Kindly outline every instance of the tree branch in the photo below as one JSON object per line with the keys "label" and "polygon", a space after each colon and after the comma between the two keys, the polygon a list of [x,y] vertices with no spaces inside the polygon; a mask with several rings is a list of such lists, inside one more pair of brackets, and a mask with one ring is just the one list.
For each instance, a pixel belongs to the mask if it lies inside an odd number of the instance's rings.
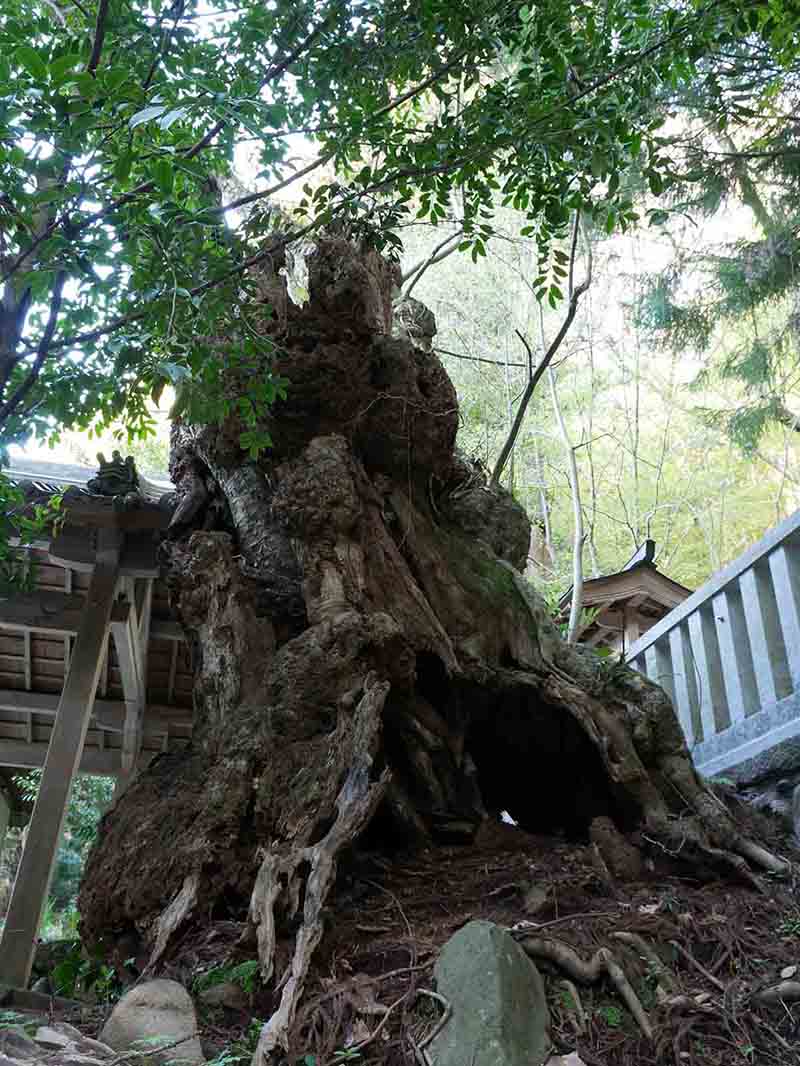
{"label": "tree branch", "polygon": [[461,50],[439,69],[421,82],[392,100],[374,113],[373,117],[381,117],[423,92],[441,79],[447,74],[465,57],[465,53]]}
{"label": "tree branch", "polygon": [[467,361],[479,362],[489,364],[499,369],[503,370],[506,366],[511,367],[523,368],[529,364],[518,362],[504,362],[486,357],[472,356],[461,353],[457,353],[449,350],[438,347],[434,347],[432,350],[439,354]]}
{"label": "tree branch", "polygon": [[412,269],[402,276],[401,283],[405,284],[409,279],[413,279],[404,294],[404,298],[408,298],[419,280],[429,267],[446,258],[457,249],[458,243],[463,235],[463,228],[459,228],[457,232],[448,236],[436,246],[427,258],[418,262]]}
{"label": "tree branch", "polygon": [[51,296],[48,317],[42,336],[38,345],[34,362],[25,379],[9,399],[0,406],[0,428],[4,425],[23,400],[35,383],[47,357],[50,353],[52,341],[55,331],[62,302],[63,290],[68,273],[64,270],[60,270],[56,275]]}
{"label": "tree branch", "polygon": [[93,45],[89,60],[87,64],[87,72],[93,76],[95,76],[101,57],[106,29],[106,22],[110,4],[110,0],[99,0],[94,35]]}
{"label": "tree branch", "polygon": [[[275,252],[319,227],[320,221],[316,220],[307,226],[293,233],[284,236],[265,249],[245,259],[220,275],[196,286],[188,292],[190,297],[201,295],[253,267],[272,258]],[[151,307],[146,306],[120,316],[105,325],[90,331],[70,335],[51,347],[51,351],[72,347],[93,342],[147,316]]]}
{"label": "tree branch", "polygon": [[330,152],[319,156],[307,166],[268,189],[248,194],[237,199],[209,210],[208,214],[221,214],[274,195],[291,184],[322,166],[332,158],[334,153]]}
{"label": "tree branch", "polygon": [[[325,19],[298,44],[295,49],[278,64],[271,66],[260,83],[260,90],[283,73],[314,41],[324,29],[333,16],[332,14]],[[156,181],[150,180],[140,184],[90,216],[80,224],[79,231],[100,220],[144,194],[154,190]],[[182,157],[187,160],[191,160],[211,144],[216,137],[228,123],[228,119],[221,119],[193,144],[182,152]],[[268,195],[268,190],[260,194],[251,194],[250,202]],[[228,209],[228,205],[220,210]]]}
{"label": "tree branch", "polygon": [[[579,300],[589,287],[592,279],[592,259],[590,246],[587,240],[587,276],[578,287],[573,287],[574,273],[574,262],[576,254],[579,217],[577,212],[573,224],[570,255],[569,278],[570,293],[567,312],[559,330],[534,371],[530,374],[528,383],[520,401],[514,421],[493,470],[489,484],[489,488],[496,488],[518,437],[527,408],[537,385],[554,357],[571,326],[577,311]],[[515,330],[530,358],[531,354],[530,348],[525,338],[519,331]]]}
{"label": "tree branch", "polygon": [[566,639],[569,644],[576,643],[579,635],[580,623],[583,601],[583,548],[585,539],[581,498],[575,447],[571,443],[556,389],[556,380],[554,370],[549,366],[548,377],[554,413],[567,458],[570,492],[573,508],[573,579],[570,612]]}
{"label": "tree branch", "polygon": [[305,52],[309,49],[314,42],[327,27],[328,23],[333,19],[335,12],[331,12],[279,63],[270,67],[266,73],[261,84],[262,89],[282,74]]}

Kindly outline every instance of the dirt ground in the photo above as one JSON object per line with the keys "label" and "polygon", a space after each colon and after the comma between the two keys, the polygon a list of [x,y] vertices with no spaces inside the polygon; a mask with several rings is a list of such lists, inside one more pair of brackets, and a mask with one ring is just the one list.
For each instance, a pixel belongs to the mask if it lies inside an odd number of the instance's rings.
{"label": "dirt ground", "polygon": [[[624,884],[609,879],[588,845],[530,835],[505,824],[491,824],[472,846],[439,847],[390,861],[370,855],[352,856],[340,875],[326,935],[316,958],[287,1062],[328,1066],[349,1061],[364,1066],[419,1066],[426,1063],[424,1040],[437,1027],[446,1006],[434,997],[432,970],[439,948],[465,923],[479,917],[536,937],[557,938],[587,960],[602,946],[612,949],[649,1017],[654,1038],[646,1038],[607,977],[592,985],[564,986],[565,975],[548,962],[538,963],[547,985],[555,1052],[576,1051],[587,1066],[723,1066],[800,1063],[800,1002],[759,1003],[758,994],[800,965],[800,896],[797,881],[766,882],[763,894],[725,879],[701,882],[681,875],[675,863],[648,861],[642,879]],[[202,972],[254,957],[254,949],[242,943],[243,923],[226,919],[214,923],[198,943],[188,931],[175,947],[167,972],[190,988]],[[201,1009],[202,1039],[209,1058],[233,1043],[244,1049],[254,1020],[268,1017],[277,1000],[273,993],[255,991],[247,1010]],[[763,818],[760,832],[778,852],[798,862],[800,854]],[[106,1012],[99,1008],[68,1019],[97,1036]],[[619,931],[643,938],[632,946],[615,939]]]}

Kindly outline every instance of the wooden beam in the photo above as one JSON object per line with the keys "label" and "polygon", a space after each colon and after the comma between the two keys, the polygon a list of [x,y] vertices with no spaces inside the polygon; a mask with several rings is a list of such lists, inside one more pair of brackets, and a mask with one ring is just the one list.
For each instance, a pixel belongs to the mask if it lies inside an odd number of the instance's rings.
{"label": "wooden beam", "polygon": [[[37,742],[31,744],[1,740],[0,745],[0,765],[21,769],[35,769],[44,767],[47,758],[48,744]],[[120,773],[121,753],[119,749],[85,749],[82,754],[78,772],[106,776],[116,776]],[[5,973],[4,959],[0,959],[0,972]]]}
{"label": "wooden beam", "polygon": [[89,526],[99,529],[109,529],[127,532],[134,531],[166,529],[171,519],[171,512],[152,503],[143,503],[130,509],[121,509],[113,497],[104,497],[85,495],[65,495],[60,512],[65,525],[76,525]]}
{"label": "wooden beam", "polygon": [[98,691],[103,698],[107,697],[108,691],[110,660],[110,642],[107,634],[102,655],[102,665]]}
{"label": "wooden beam", "polygon": [[0,983],[22,988],[27,987],[40,923],[48,892],[72,783],[80,765],[102,663],[102,653],[113,608],[122,536],[113,532],[99,537],[96,567],[92,577],[68,676],[62,692],[27,838],[15,880],[0,944]]}
{"label": "wooden beam", "polygon": [[629,600],[634,597],[643,596],[670,610],[685,601],[689,594],[688,590],[656,571],[643,567],[587,581],[584,587],[583,606],[599,606],[614,601]]}
{"label": "wooden beam", "polygon": [[[0,689],[0,722],[3,712],[38,715],[54,719],[58,708],[59,696],[53,694],[31,693],[18,690]],[[160,735],[172,727],[192,727],[192,717],[185,710],[172,708],[165,705],[154,705],[146,709],[144,721],[144,732],[148,735]],[[112,732],[123,732],[125,705],[122,701],[96,699],[91,718],[94,727]]]}
{"label": "wooden beam", "polygon": [[639,639],[642,629],[639,614],[637,608],[629,609],[627,603],[623,610],[624,627],[623,632],[623,652],[632,646]]}
{"label": "wooden beam", "polygon": [[[52,564],[91,574],[95,560],[95,546],[85,527],[74,525],[68,525],[61,528],[48,547],[48,557]],[[153,578],[159,576],[161,568],[157,558],[156,544],[151,531],[127,534],[120,562],[120,574],[136,578]]]}
{"label": "wooden beam", "polygon": [[610,634],[617,634],[618,632],[614,627],[600,624],[597,628],[586,641],[582,641],[587,647],[594,647],[606,641]]}
{"label": "wooden beam", "polygon": [[[74,635],[79,628],[86,601],[85,597],[78,593],[69,594],[47,590],[37,590],[31,593],[22,594],[0,601],[0,627],[18,632],[39,632],[62,637],[66,634]],[[174,621],[151,619],[148,637],[152,639],[178,641],[185,641],[185,635],[180,625]],[[114,603],[112,621],[121,622],[127,619],[131,606],[126,603]]]}
{"label": "wooden beam", "polygon": [[[139,582],[136,588],[136,605],[139,622],[139,629],[140,643],[145,656],[148,647],[152,617],[152,609],[154,581],[151,577]],[[144,676],[147,676],[145,668]]]}
{"label": "wooden beam", "polygon": [[[17,631],[34,631],[62,636],[78,632],[85,614],[87,599],[80,594],[39,590],[0,601],[0,626]],[[123,621],[128,617],[129,608],[128,604],[114,604],[111,614],[115,621]]]}

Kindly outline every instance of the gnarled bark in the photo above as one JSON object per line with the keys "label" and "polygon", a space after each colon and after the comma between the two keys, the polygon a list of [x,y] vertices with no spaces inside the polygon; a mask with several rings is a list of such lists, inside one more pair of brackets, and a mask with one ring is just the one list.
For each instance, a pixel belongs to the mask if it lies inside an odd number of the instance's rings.
{"label": "gnarled bark", "polygon": [[323,931],[322,912],[342,852],[360,838],[385,848],[417,842],[469,842],[481,821],[507,810],[523,828],[583,836],[600,816],[674,862],[726,870],[756,883],[757,869],[782,870],[784,863],[741,835],[730,815],[694,772],[676,717],[663,691],[639,675],[562,642],[537,593],[522,577],[530,530],[524,511],[500,490],[489,491],[480,474],[454,452],[458,408],[453,388],[436,356],[389,335],[394,272],[376,255],[330,239],[310,261],[311,302],[302,310],[278,298],[283,281],[277,273],[261,279],[264,298],[281,311],[261,324],[276,342],[276,370],[289,380],[288,398],[273,409],[268,428],[276,447],[255,463],[240,453],[235,420],[221,427],[175,425],[172,474],[187,502],[164,549],[173,599],[195,651],[195,731],[189,752],[159,757],[135,780],[103,821],[79,897],[83,936],[97,946],[122,933],[138,937],[156,970],[178,934],[219,914],[247,918],[264,973],[281,991],[280,1005],[264,1031],[255,1060],[266,1064],[285,1047],[309,963]]}

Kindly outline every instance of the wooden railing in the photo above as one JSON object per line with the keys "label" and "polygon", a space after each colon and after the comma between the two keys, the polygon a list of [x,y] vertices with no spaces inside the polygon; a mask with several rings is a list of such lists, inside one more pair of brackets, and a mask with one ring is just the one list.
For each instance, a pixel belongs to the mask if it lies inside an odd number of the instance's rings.
{"label": "wooden railing", "polygon": [[749,780],[800,757],[800,510],[771,531],[644,634],[627,652],[626,661],[666,689],[673,701],[697,769],[709,776],[720,773]]}

